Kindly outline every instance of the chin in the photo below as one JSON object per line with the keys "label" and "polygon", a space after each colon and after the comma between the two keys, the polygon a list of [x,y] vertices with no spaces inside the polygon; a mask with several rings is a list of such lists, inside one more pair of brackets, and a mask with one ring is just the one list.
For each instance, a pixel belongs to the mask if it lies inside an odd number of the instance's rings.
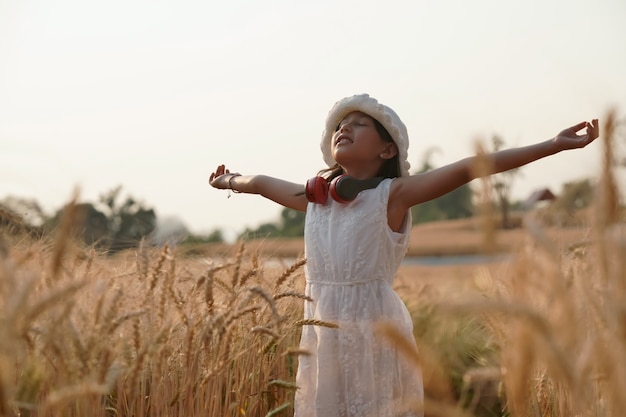
{"label": "chin", "polygon": [[340,149],[332,154],[333,158],[339,165],[343,165],[345,163],[349,163],[351,160],[350,156],[345,151]]}

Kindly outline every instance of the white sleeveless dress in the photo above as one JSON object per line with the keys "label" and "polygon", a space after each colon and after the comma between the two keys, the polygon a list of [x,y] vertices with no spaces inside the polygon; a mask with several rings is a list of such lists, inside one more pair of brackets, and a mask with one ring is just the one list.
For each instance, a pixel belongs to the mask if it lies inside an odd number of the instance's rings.
{"label": "white sleeveless dress", "polygon": [[411,222],[409,213],[400,233],[393,232],[387,224],[387,205],[392,179],[384,179],[377,188],[361,192],[355,200],[347,204],[341,204],[331,199],[324,205],[309,203],[305,221],[306,294],[314,300],[304,304],[304,317],[336,323],[339,329],[307,325],[302,328],[301,348],[310,352],[310,356],[300,355],[296,380],[295,417],[376,417],[419,416],[403,410],[402,403],[423,400],[423,386],[420,372],[403,357],[384,337],[374,332],[374,323],[379,320],[392,321],[411,341],[413,324],[407,308],[392,288],[392,282],[407,249]]}

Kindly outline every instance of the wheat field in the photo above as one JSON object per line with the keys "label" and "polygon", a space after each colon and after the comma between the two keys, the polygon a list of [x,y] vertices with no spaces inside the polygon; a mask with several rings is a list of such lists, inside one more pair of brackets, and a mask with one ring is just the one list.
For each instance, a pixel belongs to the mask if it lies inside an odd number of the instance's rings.
{"label": "wheat field", "polygon": [[[242,243],[222,248],[211,256],[192,255],[171,247],[155,248],[144,246],[111,257],[73,242],[70,231],[61,227],[54,238],[34,241],[18,236],[0,236],[0,416],[292,416],[298,357],[309,353],[297,349],[301,326],[329,326],[333,323],[302,321],[304,258],[283,264]],[[395,286],[412,313],[419,352],[407,352],[424,374],[426,398],[423,404],[412,404],[429,416],[605,417],[621,416],[626,407],[626,230],[612,167],[613,115],[609,114],[603,126],[604,168],[582,237],[565,243],[548,234],[538,218],[524,218],[524,240],[507,260],[463,268],[449,268],[424,278],[416,268],[402,268]],[[402,350],[405,342],[398,337],[391,322],[379,324],[380,335]],[[480,232],[487,250],[498,234],[486,226]]]}

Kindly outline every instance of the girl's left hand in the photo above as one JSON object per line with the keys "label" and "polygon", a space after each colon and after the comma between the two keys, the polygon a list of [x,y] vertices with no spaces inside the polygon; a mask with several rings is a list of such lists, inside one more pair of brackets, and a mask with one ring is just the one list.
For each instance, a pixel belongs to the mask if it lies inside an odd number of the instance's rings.
{"label": "girl's left hand", "polygon": [[[585,121],[571,127],[560,132],[554,139],[559,150],[582,148],[595,140],[599,135],[599,126],[598,119],[593,119],[591,123]],[[578,132],[584,128],[586,128],[585,134],[579,135]]]}
{"label": "girl's left hand", "polygon": [[[221,189],[229,189],[230,187],[228,180],[234,175],[241,175],[237,173],[232,173],[222,164],[216,168],[215,172],[211,173],[209,180],[210,185],[216,188]],[[230,173],[232,175],[226,175]]]}

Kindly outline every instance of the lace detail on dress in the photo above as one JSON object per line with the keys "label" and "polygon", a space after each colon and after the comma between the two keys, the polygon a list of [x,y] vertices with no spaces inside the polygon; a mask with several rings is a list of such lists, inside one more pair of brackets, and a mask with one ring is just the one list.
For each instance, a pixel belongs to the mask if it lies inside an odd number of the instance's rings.
{"label": "lace detail on dress", "polygon": [[330,200],[326,205],[310,204],[307,211],[305,231],[307,284],[305,292],[313,301],[304,303],[304,317],[338,323],[338,329],[307,325],[302,329],[301,347],[312,354],[300,357],[297,378],[295,417],[376,417],[419,416],[405,411],[403,403],[424,399],[420,372],[409,364],[395,348],[374,332],[375,321],[392,321],[407,338],[412,338],[412,322],[406,307],[392,288],[391,284],[408,245],[409,217],[401,234],[390,232],[387,223],[387,201],[392,180],[383,180],[377,188],[364,191],[352,202],[344,205]]}

